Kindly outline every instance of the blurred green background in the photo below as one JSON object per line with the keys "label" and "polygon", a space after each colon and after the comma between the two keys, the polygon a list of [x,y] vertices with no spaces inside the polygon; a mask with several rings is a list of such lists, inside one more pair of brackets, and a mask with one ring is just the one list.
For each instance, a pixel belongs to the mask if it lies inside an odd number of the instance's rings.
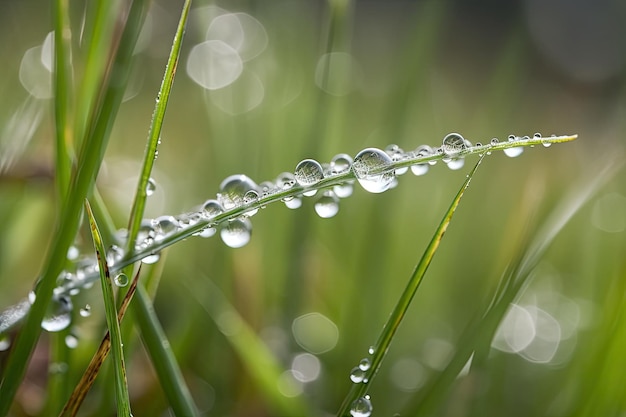
{"label": "blurred green background", "polygon": [[[469,319],[487,305],[502,272],[520,250],[522,241],[563,200],[613,165],[617,173],[601,187],[564,228],[516,302],[485,363],[452,385],[430,415],[537,416],[593,415],[620,416],[626,413],[625,377],[626,319],[624,315],[626,215],[626,177],[623,171],[626,99],[626,7],[619,1],[327,1],[272,1],[194,2],[154,172],[157,189],[148,201],[147,216],[184,213],[214,197],[223,178],[240,172],[260,183],[294,168],[303,157],[328,163],[335,154],[396,144],[407,151],[425,143],[436,147],[448,132],[458,132],[473,143],[515,135],[579,134],[577,142],[527,150],[514,160],[499,152],[486,159],[471,185],[370,391],[375,416],[414,415],[423,387],[445,368]],[[405,174],[395,189],[376,196],[356,187],[352,196],[341,201],[339,214],[330,219],[319,219],[309,198],[298,211],[273,203],[254,217],[252,239],[243,249],[229,249],[218,238],[192,238],[172,247],[155,267],[163,269],[154,304],[203,415],[254,416],[279,415],[267,395],[268,390],[301,400],[314,416],[334,415],[351,384],[349,374],[375,340],[435,228],[476,158],[458,172],[437,164],[423,178]],[[0,2],[0,224],[0,307],[12,306],[27,294],[39,273],[53,228],[53,124],[43,41],[52,28],[49,3],[40,1]],[[182,2],[154,1],[136,55],[134,74],[113,132],[97,184],[118,228],[126,225],[153,108]],[[70,331],[80,340],[68,361],[70,378],[77,381],[102,336],[104,317],[98,288],[74,296],[74,307],[90,304],[94,313],[86,319],[76,314]],[[135,415],[168,415],[167,404],[140,343],[129,344],[129,382]],[[233,344],[237,330],[231,305],[286,370],[274,387],[263,387]],[[43,336],[17,400],[13,415],[41,415],[46,393],[48,335]],[[99,378],[84,407],[84,415],[112,415],[107,383]],[[71,3],[73,26],[80,28],[83,4]],[[84,254],[92,250],[88,234],[82,233],[76,244]],[[228,304],[214,301],[218,288]]]}

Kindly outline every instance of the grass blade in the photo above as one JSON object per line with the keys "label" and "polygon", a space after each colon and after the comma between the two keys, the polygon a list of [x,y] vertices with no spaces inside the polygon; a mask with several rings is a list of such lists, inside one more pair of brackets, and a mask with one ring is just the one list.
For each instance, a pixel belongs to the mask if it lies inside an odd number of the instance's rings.
{"label": "grass blade", "polygon": [[113,63],[103,83],[103,99],[94,115],[88,135],[82,144],[76,169],[73,173],[69,192],[61,213],[41,278],[35,288],[36,298],[29,311],[22,329],[14,343],[3,374],[2,384],[0,388],[0,416],[5,416],[8,412],[18,388],[23,378],[32,353],[41,333],[40,325],[52,296],[57,278],[65,266],[68,248],[74,241],[81,216],[84,200],[91,191],[95,182],[117,111],[122,100],[126,84],[129,76],[133,50],[146,12],[143,2],[138,1],[133,3],[127,17],[125,28]]}
{"label": "grass blade", "polygon": [[155,312],[150,299],[145,289],[139,284],[135,301],[132,305],[134,316],[138,325],[141,329],[141,336],[151,359],[161,385],[176,416],[195,416],[199,415],[176,359]]}
{"label": "grass blade", "polygon": [[114,363],[117,412],[117,416],[131,416],[130,402],[126,377],[126,371],[124,361],[123,346],[113,291],[113,286],[107,265],[105,248],[92,211],[87,199],[85,205],[87,215],[98,261],[106,316],[107,326],[110,334],[112,355]]}
{"label": "grass blade", "polygon": [[164,75],[156,101],[148,136],[148,140],[142,168],[140,175],[130,216],[128,229],[129,231],[128,250],[134,249],[134,245],[143,215],[147,196],[146,190],[150,177],[154,163],[165,114],[178,63],[183,38],[191,4],[191,0],[186,0],[184,5],[170,52]]}
{"label": "grass blade", "polygon": [[[110,332],[107,331],[98,349],[94,355],[79,382],[74,389],[71,395],[60,414],[59,417],[67,417],[76,415],[84,399],[94,382],[104,361],[110,352],[111,346],[111,339]],[[117,320],[121,323],[124,316],[136,289],[141,270],[141,263],[117,313]]]}
{"label": "grass blade", "polygon": [[458,206],[462,197],[484,157],[483,154],[467,177],[448,209],[410,278],[392,313],[386,323],[370,355],[367,375],[362,382],[353,384],[338,413],[339,417],[350,415],[350,408],[354,402],[366,395],[369,385],[374,378],[381,365],[396,332],[434,256]]}

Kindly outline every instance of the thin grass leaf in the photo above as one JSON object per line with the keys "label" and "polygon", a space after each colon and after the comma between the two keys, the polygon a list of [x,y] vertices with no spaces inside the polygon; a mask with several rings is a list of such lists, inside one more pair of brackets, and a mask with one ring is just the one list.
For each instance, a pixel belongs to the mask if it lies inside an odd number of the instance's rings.
{"label": "thin grass leaf", "polygon": [[129,77],[132,55],[141,25],[145,17],[146,10],[144,2],[136,1],[132,5],[126,19],[123,33],[107,78],[103,83],[103,100],[94,114],[87,138],[83,141],[67,198],[60,215],[41,278],[35,286],[35,302],[31,305],[24,324],[14,343],[5,368],[0,389],[0,416],[6,416],[19,386],[23,378],[32,353],[41,333],[41,323],[53,293],[57,278],[65,266],[68,249],[75,239],[83,207],[83,201],[91,193],[108,141],[109,135]]}
{"label": "thin grass leaf", "polygon": [[59,205],[64,201],[70,180],[71,168],[71,159],[67,144],[72,142],[72,131],[70,121],[71,112],[72,80],[71,37],[68,0],[56,0],[53,7],[54,17],[54,28],[55,59],[54,74],[54,106],[55,128],[55,176],[57,193],[59,200]]}
{"label": "thin grass leaf", "polygon": [[376,375],[385,357],[396,332],[439,246],[441,241],[464,194],[483,159],[483,154],[468,175],[444,216],[422,256],[389,318],[386,323],[376,343],[370,351],[367,364],[361,368],[365,373],[358,383],[353,384],[338,413],[339,417],[350,415],[350,410],[352,406],[366,395],[369,385]]}
{"label": "thin grass leaf", "polygon": [[284,370],[277,359],[264,343],[255,333],[232,305],[228,301],[217,286],[209,279],[205,277],[193,288],[188,284],[189,292],[203,308],[211,318],[228,341],[259,389],[264,393],[264,397],[277,415],[292,416],[307,416],[315,414],[310,406],[304,402],[300,396],[288,397],[278,390],[280,380]]}
{"label": "thin grass leaf", "polygon": [[144,159],[138,182],[134,200],[130,216],[128,229],[129,231],[128,250],[134,249],[134,245],[144,212],[147,195],[147,188],[156,156],[158,145],[160,141],[161,130],[171,90],[175,76],[186,25],[191,4],[191,0],[186,0],[184,5],[170,52],[163,79],[158,93],[150,127],[148,137]]}
{"label": "thin grass leaf", "polygon": [[[105,359],[108,355],[111,349],[111,339],[110,332],[107,331],[96,352],[92,358],[87,368],[83,374],[79,382],[75,387],[59,416],[60,417],[72,417],[76,415],[83,401],[93,384]],[[121,323],[136,289],[141,270],[141,263],[122,302],[117,315],[117,320]]]}
{"label": "thin grass leaf", "polygon": [[141,336],[145,347],[149,354],[160,383],[165,393],[169,403],[176,416],[197,416],[199,413],[187,386],[165,333],[154,310],[149,296],[143,286],[139,285],[137,289],[137,295],[132,305],[134,317],[141,330]]}
{"label": "thin grass leaf", "polygon": [[130,416],[131,412],[123,350],[123,345],[113,291],[113,286],[109,272],[106,259],[106,251],[91,208],[87,200],[85,200],[85,206],[98,261],[105,309],[107,326],[110,334],[112,355],[114,366],[117,412],[117,416]]}
{"label": "thin grass leaf", "polygon": [[550,214],[536,232],[531,234],[532,238],[518,251],[519,255],[505,271],[494,296],[494,301],[484,312],[478,312],[470,322],[457,342],[456,351],[446,369],[434,378],[415,398],[407,408],[409,415],[433,415],[444,399],[450,388],[463,368],[473,356],[471,367],[479,367],[485,363],[487,354],[494,336],[511,303],[518,297],[528,281],[534,269],[542,258],[558,234],[587,201],[611,179],[624,163],[614,161],[609,163],[594,177],[575,182],[575,185]]}

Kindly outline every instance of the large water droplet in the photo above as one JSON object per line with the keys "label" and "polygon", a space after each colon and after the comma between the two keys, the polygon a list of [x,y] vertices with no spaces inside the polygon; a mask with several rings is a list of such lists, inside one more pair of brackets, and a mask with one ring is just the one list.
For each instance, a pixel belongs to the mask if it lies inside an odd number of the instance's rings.
{"label": "large water droplet", "polygon": [[202,210],[203,208],[203,214],[207,219],[211,219],[224,212],[224,210],[221,204],[217,200],[211,199],[206,201],[203,205]]}
{"label": "large water droplet", "polygon": [[[511,157],[516,157],[522,154],[524,149],[522,148],[524,147],[511,147],[513,148],[508,148],[503,150],[506,156]],[[509,142],[514,142],[518,140],[517,136],[511,135],[507,138]]]}
{"label": "large water droplet", "polygon": [[368,358],[363,358],[359,363],[358,367],[363,371],[366,371],[370,369],[371,365],[370,359]]}
{"label": "large water droplet", "polygon": [[449,156],[453,156],[466,149],[467,149],[467,145],[466,141],[460,134],[456,133],[450,133],[444,137],[441,148],[445,154]]}
{"label": "large water droplet", "polygon": [[257,189],[256,183],[251,179],[245,175],[238,174],[230,176],[223,180],[220,186],[220,191],[218,194],[218,200],[226,210],[241,206],[244,202],[244,197],[248,191]]}
{"label": "large water droplet", "polygon": [[245,246],[249,241],[251,237],[251,232],[252,228],[251,223],[247,218],[238,218],[240,219],[235,219],[229,222],[221,229],[220,234],[223,242],[228,246],[232,248],[237,248]]}
{"label": "large water droplet", "polygon": [[146,186],[146,195],[149,196],[153,195],[155,191],[157,186],[155,181],[153,178],[149,178],[147,183]]}
{"label": "large water droplet", "polygon": [[352,369],[350,375],[350,380],[354,383],[356,384],[361,383],[364,381],[365,377],[366,374],[364,370],[357,366]]}
{"label": "large water droplet", "polygon": [[160,257],[160,254],[158,253],[154,254],[152,254],[147,256],[142,259],[141,260],[142,263],[147,264],[154,264],[159,261]]}
{"label": "large water droplet", "polygon": [[342,198],[346,198],[352,195],[353,191],[353,186],[351,182],[345,182],[347,183],[340,184],[333,187],[333,191],[337,197]]}
{"label": "large water droplet", "polygon": [[323,179],[323,169],[320,163],[315,160],[311,159],[307,159],[300,161],[296,167],[294,174],[295,178],[299,185],[305,187],[310,186],[315,184]]}
{"label": "large water droplet", "polygon": [[465,160],[464,158],[456,158],[458,159],[453,159],[448,162],[447,163],[448,168],[452,170],[456,170],[460,169],[464,166]]}
{"label": "large water droplet", "polygon": [[68,327],[71,322],[71,317],[72,303],[69,297],[63,295],[52,299],[50,305],[46,314],[42,321],[41,326],[44,330],[51,332],[58,332]]}
{"label": "large water droplet", "polygon": [[334,216],[338,213],[339,209],[339,200],[337,196],[331,191],[326,191],[316,202],[314,206],[316,212],[320,217],[325,218],[330,218]]}
{"label": "large water droplet", "polygon": [[376,148],[366,148],[358,153],[355,157],[352,168],[360,184],[366,191],[374,193],[380,193],[388,190],[391,186],[395,177],[393,170],[389,168],[392,163],[391,157],[381,150]]}
{"label": "large water droplet", "polygon": [[300,197],[287,197],[283,199],[283,201],[287,208],[292,209],[296,209],[302,206],[302,198]]}
{"label": "large water droplet", "polygon": [[370,399],[369,395],[360,398],[354,401],[351,406],[350,411],[350,415],[354,417],[367,417],[371,416],[373,408]]}
{"label": "large water droplet", "polygon": [[162,240],[167,237],[174,233],[179,228],[179,224],[178,220],[174,217],[169,215],[164,215],[166,216],[161,216],[153,220],[152,222],[155,233],[156,233],[155,238],[156,241]]}
{"label": "large water droplet", "polygon": [[129,281],[129,279],[127,275],[123,273],[118,273],[114,278],[114,282],[116,286],[120,287],[124,287],[128,285]]}

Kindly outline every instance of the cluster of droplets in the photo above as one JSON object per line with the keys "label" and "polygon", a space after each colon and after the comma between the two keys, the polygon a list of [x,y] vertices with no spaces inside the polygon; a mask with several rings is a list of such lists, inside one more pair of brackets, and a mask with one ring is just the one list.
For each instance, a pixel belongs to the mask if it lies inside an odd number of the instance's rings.
{"label": "cluster of droplets", "polygon": [[[362,358],[356,366],[350,371],[350,380],[355,384],[365,384],[369,383],[370,375],[375,371],[372,367],[372,359],[371,359],[375,352],[375,348],[371,346],[368,350],[368,356]],[[364,396],[359,398],[352,402],[350,409],[350,415],[356,417],[367,417],[371,415],[373,407],[369,395]]]}
{"label": "cluster of droplets", "polygon": [[[478,143],[474,146],[459,133],[450,133],[444,137],[440,147],[421,146],[411,151],[405,151],[397,145],[389,145],[383,150],[376,148],[365,148],[353,157],[342,153],[333,157],[329,163],[321,163],[312,159],[304,159],[297,164],[293,172],[283,172],[273,180],[258,184],[244,174],[231,175],[223,180],[215,197],[204,202],[197,210],[176,216],[166,215],[142,221],[135,241],[134,252],[143,254],[142,262],[148,264],[156,263],[160,257],[158,247],[164,247],[163,242],[169,238],[184,235],[185,230],[193,229],[193,235],[208,238],[218,233],[224,243],[231,248],[243,247],[251,240],[252,226],[250,218],[265,206],[258,200],[280,199],[291,210],[302,206],[304,198],[315,197],[314,210],[321,218],[330,218],[338,214],[340,200],[352,195],[355,179],[364,190],[373,193],[380,193],[395,187],[400,176],[410,171],[417,176],[425,175],[440,159],[451,169],[461,169],[466,155],[477,150],[490,154],[492,148],[501,146],[499,139],[494,138],[485,145]],[[79,251],[72,248],[67,254],[72,263],[72,270],[63,272],[59,277],[51,306],[42,325],[46,330],[57,331],[67,327],[71,320],[72,303],[70,297],[76,295],[81,288],[89,288],[98,277],[98,264],[95,256],[80,257]],[[124,248],[128,231],[120,230],[117,245],[112,245],[105,256],[110,269],[119,270],[117,266],[125,257]],[[350,377],[354,383],[368,383],[369,359],[365,358],[353,370]],[[508,146],[502,149],[508,157],[520,156],[523,146]],[[129,280],[125,273],[114,275],[113,282],[120,287],[128,286]],[[146,187],[146,195],[151,196],[157,189],[157,183],[150,177]],[[537,133],[532,137],[547,147],[551,145],[551,140],[543,140],[541,134]],[[525,141],[531,138],[510,135],[507,142]],[[81,311],[81,316],[88,315],[89,308],[85,307]],[[34,293],[31,293],[30,304],[34,301]]]}

